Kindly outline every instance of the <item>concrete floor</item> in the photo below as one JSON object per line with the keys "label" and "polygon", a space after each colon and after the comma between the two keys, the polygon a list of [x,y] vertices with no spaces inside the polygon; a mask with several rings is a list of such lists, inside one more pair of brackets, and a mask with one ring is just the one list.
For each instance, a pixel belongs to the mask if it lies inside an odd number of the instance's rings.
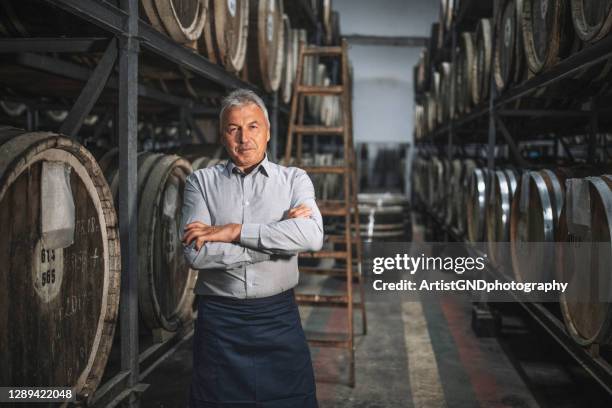
{"label": "concrete floor", "polygon": [[[471,303],[468,298],[458,295],[424,295],[417,301],[408,301],[403,293],[377,292],[366,285],[368,335],[361,335],[361,319],[359,313],[355,313],[356,351],[356,387],[348,388],[348,354],[345,350],[326,348],[311,348],[317,383],[317,393],[321,408],[379,408],[412,407],[416,408],[445,407],[460,408],[487,407],[581,407],[612,407],[612,399],[550,339],[529,322],[516,305],[504,305],[504,328],[497,338],[477,338],[471,328]],[[142,407],[186,407],[191,373],[191,343],[190,339],[146,379],[150,386],[143,396]],[[345,326],[345,308],[301,308],[302,321],[305,331],[342,331]],[[299,291],[306,292],[332,293],[343,284],[341,280],[333,278],[302,276]]]}

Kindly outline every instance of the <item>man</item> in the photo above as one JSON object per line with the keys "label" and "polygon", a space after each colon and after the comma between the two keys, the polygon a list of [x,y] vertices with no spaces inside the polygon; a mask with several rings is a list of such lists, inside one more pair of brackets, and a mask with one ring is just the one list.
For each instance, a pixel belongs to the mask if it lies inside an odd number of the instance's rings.
{"label": "man", "polygon": [[311,357],[302,327],[292,288],[298,284],[297,252],[318,250],[322,247],[323,235],[322,217],[316,204],[313,185],[307,174],[301,169],[281,166],[269,161],[265,152],[270,136],[270,126],[267,110],[262,100],[250,90],[236,90],[224,99],[219,117],[221,140],[230,158],[226,163],[194,172],[186,180],[182,217],[183,242],[186,259],[199,273],[195,291],[198,296],[198,311],[194,339],[194,365],[190,399],[191,408],[210,407],[307,408],[318,407]]}

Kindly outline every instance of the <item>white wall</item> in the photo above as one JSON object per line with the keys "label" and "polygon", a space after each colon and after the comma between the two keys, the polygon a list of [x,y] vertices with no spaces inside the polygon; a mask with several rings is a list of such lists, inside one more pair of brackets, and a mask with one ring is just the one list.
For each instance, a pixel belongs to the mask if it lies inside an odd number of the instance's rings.
{"label": "white wall", "polygon": [[[354,69],[354,101],[353,112],[356,142],[397,142],[412,143],[413,134],[413,99],[412,68],[418,60],[420,49],[416,47],[407,47],[364,45],[351,45],[349,57]],[[340,26],[343,35],[409,36],[429,37],[431,23],[438,18],[439,2],[435,0],[333,0],[333,6],[340,14]]]}
{"label": "white wall", "polygon": [[333,8],[340,12],[340,20],[342,35],[358,34],[388,36],[429,36],[431,23],[438,19],[440,0],[333,0]]}

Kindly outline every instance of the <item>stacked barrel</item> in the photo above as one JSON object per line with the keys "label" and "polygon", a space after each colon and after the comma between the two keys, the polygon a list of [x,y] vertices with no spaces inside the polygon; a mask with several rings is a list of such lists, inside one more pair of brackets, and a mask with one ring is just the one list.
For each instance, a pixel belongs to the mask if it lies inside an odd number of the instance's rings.
{"label": "stacked barrel", "polygon": [[612,262],[612,178],[607,167],[559,164],[529,169],[500,166],[491,172],[470,159],[456,159],[450,162],[444,158],[421,155],[415,159],[412,173],[414,200],[421,209],[427,209],[441,222],[469,241],[484,243],[490,262],[519,282],[542,282],[556,280],[570,284],[559,300],[560,308],[568,333],[581,345],[608,342],[612,333],[609,328],[612,315],[609,310],[611,277],[609,273]]}
{"label": "stacked barrel", "polygon": [[[461,118],[475,109],[484,107],[488,103],[491,85],[502,96],[525,81],[551,69],[558,63],[569,56],[608,36],[612,27],[612,15],[607,3],[595,0],[587,1],[553,0],[546,1],[532,0],[503,0],[499,2],[499,11],[493,16],[493,0],[465,0],[457,1],[441,0],[440,10],[440,21],[432,25],[429,45],[422,50],[421,56],[413,71],[415,90],[415,138],[420,139],[430,134],[453,118]],[[571,74],[577,83],[593,92],[597,92],[608,78],[609,64],[604,61]],[[539,89],[536,99],[524,99],[514,102],[515,106],[528,107],[567,107],[572,105],[571,98],[560,97],[553,87]],[[455,49],[451,49],[455,35]]]}
{"label": "stacked barrel", "polygon": [[[140,0],[141,18],[157,30],[179,44],[192,49],[232,73],[254,84],[267,93],[279,91],[282,102],[290,102],[297,66],[298,40],[307,41],[306,36],[300,34],[298,29],[292,25],[289,15],[298,16],[303,15],[302,6],[281,0],[172,0],[166,1]],[[56,8],[34,0],[26,0],[22,2],[1,2],[0,7],[0,34],[13,37],[56,36],[60,35],[102,37],[103,32],[83,24],[73,16]],[[145,71],[144,78],[167,91],[195,98],[204,98],[207,86],[182,69],[169,73],[152,68]],[[323,27],[324,43],[328,45],[340,45],[340,30],[338,13],[333,11],[332,0],[313,2],[313,12]],[[326,101],[324,117],[332,117],[328,121],[335,121],[336,105]],[[315,75],[319,66],[314,66]],[[285,14],[285,3],[289,9]],[[325,75],[320,81],[324,83]]]}

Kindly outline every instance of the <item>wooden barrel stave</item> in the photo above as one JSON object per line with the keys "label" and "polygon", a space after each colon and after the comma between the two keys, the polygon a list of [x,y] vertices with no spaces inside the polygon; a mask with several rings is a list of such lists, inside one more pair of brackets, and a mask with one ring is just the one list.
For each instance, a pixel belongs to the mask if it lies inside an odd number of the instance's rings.
{"label": "wooden barrel stave", "polygon": [[[108,186],[93,156],[77,142],[50,132],[21,133],[6,141],[0,147],[0,217],[4,225],[11,225],[0,244],[0,257],[8,267],[0,275],[1,288],[0,307],[3,311],[0,326],[3,333],[7,334],[0,344],[0,352],[5,357],[0,374],[2,384],[17,386],[72,386],[80,399],[90,400],[101,379],[111,347],[119,300],[120,268],[120,251],[117,220]],[[68,184],[74,208],[74,242],[68,246],[51,249],[52,241],[45,241],[39,230],[41,212],[48,199],[43,195],[41,183],[58,182],[57,178],[48,178],[50,163],[65,166]],[[54,196],[52,204],[57,214],[58,198]]]}
{"label": "wooden barrel stave", "polygon": [[492,61],[492,23],[490,19],[481,19],[477,27],[475,49],[476,53],[475,58],[475,63],[472,67],[472,74],[473,78],[472,87],[472,102],[477,105],[487,100],[490,88],[490,76]]}
{"label": "wooden barrel stave", "polygon": [[145,15],[149,21],[158,31],[166,33],[175,41],[186,44],[196,42],[202,34],[207,15],[208,9],[206,0],[141,0],[141,5]]}
{"label": "wooden barrel stave", "polygon": [[612,339],[612,304],[609,300],[610,276],[610,266],[612,262],[611,234],[612,230],[612,176],[607,176],[568,180],[568,190],[565,204],[559,222],[558,241],[556,249],[556,278],[569,284],[567,290],[560,295],[561,312],[568,332],[578,344],[585,346],[595,343],[608,345]]}
{"label": "wooden barrel stave", "polygon": [[224,66],[228,71],[236,73],[242,70],[245,65],[249,32],[249,0],[209,0],[209,16],[206,20],[203,33],[198,43],[199,51],[206,56],[213,62]]}
{"label": "wooden barrel stave", "polygon": [[583,41],[591,43],[597,42],[608,35],[612,28],[612,3],[608,0],[571,0],[571,5],[572,19],[576,34]]}
{"label": "wooden barrel stave", "polygon": [[283,62],[284,43],[282,18],[283,14],[283,2],[279,0],[250,0],[249,5],[250,10],[249,17],[249,38],[247,50],[248,68],[248,75],[251,81],[262,86],[266,92],[276,92],[280,85]]}

